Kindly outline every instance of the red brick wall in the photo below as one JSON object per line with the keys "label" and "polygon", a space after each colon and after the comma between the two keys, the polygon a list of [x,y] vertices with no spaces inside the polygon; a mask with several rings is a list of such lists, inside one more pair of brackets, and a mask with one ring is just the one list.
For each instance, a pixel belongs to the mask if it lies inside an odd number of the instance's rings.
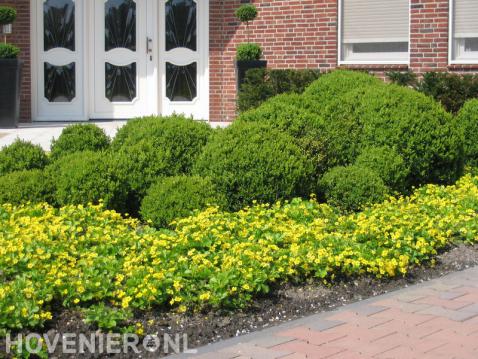
{"label": "red brick wall", "polygon": [[[337,50],[337,0],[254,0],[253,3],[258,7],[259,16],[249,27],[251,35],[251,41],[259,43],[264,51],[264,57],[268,62],[269,68],[318,68],[329,69],[336,66]],[[236,44],[247,41],[246,27],[238,22],[233,13],[245,0],[210,0],[210,15],[212,23],[210,29],[210,44],[211,60],[210,64],[211,84],[211,103],[210,120],[215,121],[232,121],[235,115],[236,99],[236,86],[234,61]]]}
{"label": "red brick wall", "polygon": [[[264,56],[270,68],[319,68],[325,71],[337,67],[337,52],[338,0],[273,1],[269,0],[253,0],[259,11],[259,16],[250,28],[252,33],[251,41],[261,44],[264,50]],[[346,68],[366,69],[383,78],[388,70],[409,70],[419,73],[434,71],[478,72],[478,65],[448,65],[449,0],[411,0],[410,57],[410,65],[385,66],[381,65],[350,65]],[[221,18],[223,23],[211,28],[211,52],[214,60],[211,64],[211,103],[211,120],[220,121],[231,121],[235,115],[235,103],[236,99],[235,76],[233,61],[237,44],[247,40],[244,26],[239,24],[234,17],[234,11],[244,0],[211,0],[211,17]]]}
{"label": "red brick wall", "polygon": [[20,115],[22,121],[29,121],[31,117],[31,89],[30,56],[30,4],[29,0],[0,0],[0,5],[7,5],[16,8],[18,13],[17,20],[13,25],[13,34],[7,36],[7,41],[20,47],[21,51],[20,58],[24,61],[22,86],[21,93],[21,111]]}

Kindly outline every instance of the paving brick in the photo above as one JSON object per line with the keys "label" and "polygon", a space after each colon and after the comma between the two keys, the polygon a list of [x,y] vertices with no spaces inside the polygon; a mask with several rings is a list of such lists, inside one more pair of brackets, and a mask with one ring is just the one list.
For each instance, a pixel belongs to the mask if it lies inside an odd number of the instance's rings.
{"label": "paving brick", "polygon": [[392,299],[388,299],[383,301],[377,302],[377,304],[391,308],[392,308],[398,309],[404,312],[410,313],[414,313],[427,308],[431,305],[427,304],[422,304],[411,302],[403,302],[398,300]]}
{"label": "paving brick", "polygon": [[292,353],[294,354],[287,355],[283,357],[279,358],[282,359],[307,359],[307,356],[305,354],[299,353]]}
{"label": "paving brick", "polygon": [[355,312],[350,311],[346,311],[332,315],[329,319],[341,321],[350,324],[354,324],[358,327],[362,328],[366,328],[366,329],[375,327],[393,319],[385,314],[391,309],[380,312],[373,316],[363,316],[359,315]]}
{"label": "paving brick", "polygon": [[213,359],[211,358],[218,359],[236,359],[240,356],[237,354],[229,353],[213,352],[209,352],[211,353],[206,353],[199,355],[194,356],[193,358],[196,359]]}
{"label": "paving brick", "polygon": [[277,350],[283,352],[299,353],[304,354],[309,358],[314,358],[321,359],[345,351],[345,349],[343,348],[331,346],[318,346],[307,343],[303,341],[298,340],[282,344],[272,348],[273,350]]}
{"label": "paving brick", "polygon": [[452,320],[459,321],[465,321],[474,317],[478,315],[477,313],[467,312],[463,310],[459,311],[446,309],[442,307],[433,306],[417,313],[423,314],[427,314],[435,316],[444,317]]}
{"label": "paving brick", "polygon": [[358,315],[366,316],[370,316],[384,311],[388,309],[387,307],[375,305],[361,305],[356,308],[355,311]]}
{"label": "paving brick", "polygon": [[413,302],[421,298],[423,298],[431,295],[435,295],[437,292],[432,289],[428,288],[419,288],[421,289],[411,291],[411,290],[404,292],[398,293],[394,298],[400,301],[405,302]]}
{"label": "paving brick", "polygon": [[456,300],[450,299],[442,299],[438,297],[434,296],[430,296],[428,297],[422,298],[414,302],[415,303],[423,304],[427,304],[431,306],[438,306],[446,309],[457,310],[463,308],[472,304],[472,302],[461,300],[460,299],[462,298]]}
{"label": "paving brick", "polygon": [[387,351],[377,354],[374,358],[375,359],[395,359],[402,358],[407,359],[416,358],[416,354],[411,348],[403,346],[398,346],[396,347],[391,349]]}
{"label": "paving brick", "polygon": [[264,336],[253,340],[248,342],[248,344],[250,344],[265,348],[268,348],[291,341],[295,340],[296,338],[284,336],[268,335],[270,336]]}
{"label": "paving brick", "polygon": [[295,351],[278,350],[274,350],[262,348],[254,345],[246,344],[236,344],[236,345],[229,347],[220,350],[221,353],[230,353],[235,354],[238,356],[246,356],[252,359],[276,359],[292,353]]}
{"label": "paving brick", "polygon": [[347,335],[348,334],[343,331],[334,332],[330,331],[314,331],[309,329],[305,327],[299,327],[283,332],[277,333],[278,336],[292,337],[303,341],[310,344],[317,345],[322,345],[327,343],[331,343]]}
{"label": "paving brick", "polygon": [[474,313],[478,314],[478,303],[474,303],[460,309],[462,311],[467,312]]}
{"label": "paving brick", "polygon": [[307,324],[307,327],[312,330],[325,331],[342,325],[346,322],[334,320],[318,319],[312,322]]}
{"label": "paving brick", "polygon": [[439,298],[442,299],[449,300],[453,300],[461,297],[466,294],[455,291],[445,291],[447,292],[443,292],[439,293]]}
{"label": "paving brick", "polygon": [[[405,323],[410,326],[422,324],[435,318],[435,316],[429,314],[425,314],[421,311],[414,313],[408,313],[395,308],[392,308],[387,311],[373,315],[372,319],[382,320],[385,322],[382,324],[391,320],[396,320]],[[432,307],[428,307],[423,310],[424,311]]]}
{"label": "paving brick", "polygon": [[333,359],[372,359],[372,357],[368,355],[366,355],[360,354],[352,350],[346,350],[346,351],[338,353],[328,358]]}

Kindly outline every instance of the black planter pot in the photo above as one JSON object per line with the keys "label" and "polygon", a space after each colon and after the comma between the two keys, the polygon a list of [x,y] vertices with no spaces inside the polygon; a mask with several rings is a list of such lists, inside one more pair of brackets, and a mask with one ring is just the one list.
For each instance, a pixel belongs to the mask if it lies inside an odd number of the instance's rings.
{"label": "black planter pot", "polygon": [[20,108],[20,93],[21,83],[22,61],[17,59],[0,59],[0,128],[8,128],[17,127],[18,123]]}
{"label": "black planter pot", "polygon": [[237,85],[237,89],[239,90],[241,85],[245,82],[246,73],[249,69],[260,68],[266,68],[267,66],[267,61],[265,60],[240,61],[239,61],[237,59],[236,64],[236,71]]}

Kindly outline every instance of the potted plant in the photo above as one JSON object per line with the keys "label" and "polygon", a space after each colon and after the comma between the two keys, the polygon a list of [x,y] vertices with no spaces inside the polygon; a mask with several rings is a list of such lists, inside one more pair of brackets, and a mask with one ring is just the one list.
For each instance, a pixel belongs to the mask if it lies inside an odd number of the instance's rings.
{"label": "potted plant", "polygon": [[19,48],[6,42],[6,35],[11,32],[11,25],[15,20],[17,15],[16,10],[10,7],[0,6],[0,30],[3,34],[3,42],[0,43],[0,127],[4,128],[9,127],[16,127],[18,123],[20,104],[20,97],[21,75],[22,62],[17,58],[20,51]]}
{"label": "potted plant", "polygon": [[253,21],[257,16],[258,12],[256,7],[251,4],[243,4],[235,11],[235,15],[239,21],[246,24],[247,42],[238,45],[236,51],[236,62],[237,84],[237,88],[240,89],[240,87],[244,81],[247,70],[255,68],[263,68],[267,67],[267,61],[261,60],[262,54],[262,50],[259,44],[250,42],[250,37],[249,22]]}

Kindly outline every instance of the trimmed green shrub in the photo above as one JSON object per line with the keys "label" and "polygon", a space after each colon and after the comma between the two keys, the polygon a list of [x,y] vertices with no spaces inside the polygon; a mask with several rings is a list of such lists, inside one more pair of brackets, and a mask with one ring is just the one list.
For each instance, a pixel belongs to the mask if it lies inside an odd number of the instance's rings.
{"label": "trimmed green shrub", "polygon": [[241,61],[250,61],[259,60],[262,56],[262,50],[259,44],[253,43],[242,43],[237,46],[236,55],[236,60]]}
{"label": "trimmed green shrub", "polygon": [[41,170],[35,169],[33,170],[27,170],[12,172],[0,177],[0,203],[10,203],[16,205],[23,204],[29,202],[35,203],[40,202],[44,202],[53,203],[53,198],[54,188],[50,178]]}
{"label": "trimmed green shrub", "polygon": [[13,59],[17,58],[20,52],[19,48],[13,45],[9,44],[0,43],[0,59]]}
{"label": "trimmed green shrub", "polygon": [[465,160],[468,165],[473,166],[478,166],[478,99],[474,99],[466,102],[458,114],[457,119],[459,126],[463,129],[464,137],[464,150]]}
{"label": "trimmed green shrub", "polygon": [[423,77],[418,86],[419,91],[427,95],[432,97],[443,105],[448,112],[457,113],[467,100],[478,97],[478,75],[461,75],[443,72],[428,72],[423,75]]}
{"label": "trimmed green shrub", "polygon": [[0,153],[0,175],[4,175],[11,172],[24,170],[37,169],[43,169],[48,163],[48,158],[43,150],[39,145],[35,145],[29,142],[17,139],[10,145],[3,147]]}
{"label": "trimmed green shrub", "polygon": [[393,83],[402,86],[407,86],[412,88],[416,88],[418,85],[418,80],[416,74],[411,71],[407,71],[403,72],[399,71],[394,71],[386,73],[387,78]]}
{"label": "trimmed green shrub", "polygon": [[280,199],[309,194],[313,168],[292,137],[266,124],[239,121],[220,131],[211,139],[198,159],[194,172],[201,176],[210,177],[220,193],[224,195],[227,201],[227,208],[231,210],[237,210],[252,203],[253,200],[270,203]]}
{"label": "trimmed green shrub", "polygon": [[252,21],[257,17],[258,13],[257,8],[252,4],[243,4],[235,11],[235,15],[238,20],[244,23],[246,23]]}
{"label": "trimmed green shrub", "polygon": [[404,159],[393,148],[386,146],[380,147],[371,147],[364,149],[355,162],[356,165],[362,168],[368,168],[374,171],[380,176],[387,187],[395,191],[402,192],[406,190],[406,181],[409,174],[409,170],[406,165]]}
{"label": "trimmed green shrub", "polygon": [[86,151],[84,152],[78,152],[62,157],[47,168],[48,175],[53,179],[55,187],[55,200],[61,206],[72,204],[81,204],[85,205],[89,203],[97,204],[102,200],[107,208],[114,209],[121,212],[125,211],[125,204],[127,193],[127,187],[122,178],[115,172],[114,162],[105,152],[98,152]]}
{"label": "trimmed green shrub", "polygon": [[374,76],[361,71],[340,70],[336,70],[322,76],[316,81],[311,84],[304,92],[306,95],[313,96],[318,100],[318,106],[323,107],[338,97],[362,87],[375,86],[381,86],[385,84],[382,81]]}
{"label": "trimmed green shrub", "polygon": [[180,116],[172,116],[170,117],[149,117],[130,121],[119,130],[112,143],[112,154],[114,161],[115,171],[128,182],[129,192],[128,202],[129,206],[128,211],[134,214],[138,212],[141,201],[149,187],[160,177],[172,176],[190,173],[194,163],[213,131],[207,123],[196,121]]}
{"label": "trimmed green shrub", "polygon": [[282,132],[288,133],[294,140],[296,144],[300,147],[310,160],[314,167],[314,176],[320,175],[327,169],[328,161],[325,148],[326,144],[322,132],[322,126],[323,120],[321,116],[313,112],[314,107],[316,102],[309,97],[303,95],[293,94],[283,94],[270,99],[257,108],[243,113],[238,117],[237,121],[260,123],[266,124]]}
{"label": "trimmed green shrub", "polygon": [[219,196],[214,185],[210,179],[196,176],[176,176],[162,178],[149,189],[141,204],[141,214],[143,219],[151,221],[153,225],[159,228],[169,226],[174,219],[186,217],[192,214],[194,210],[201,210],[210,205],[215,205],[222,206],[225,200]]}
{"label": "trimmed green shrub", "polygon": [[11,24],[15,21],[17,16],[17,12],[16,9],[8,6],[0,6],[0,26],[4,25]]}
{"label": "trimmed green shrub", "polygon": [[328,156],[336,156],[337,165],[353,164],[363,148],[386,146],[394,148],[403,159],[410,170],[407,180],[407,186],[418,185],[425,183],[452,183],[459,177],[463,169],[462,136],[454,118],[432,99],[413,90],[395,85],[386,85],[382,86],[371,86],[348,93],[328,106],[324,114],[325,135],[328,141]]}
{"label": "trimmed green shrub", "polygon": [[378,174],[374,171],[368,168],[355,165],[343,167],[342,166],[334,167],[323,176],[320,183],[325,198],[328,204],[335,206],[345,212],[358,211],[367,205],[380,202],[385,199],[388,189]]}
{"label": "trimmed green shrub", "polygon": [[[180,115],[174,115],[166,117],[160,117],[154,116],[134,119],[129,121],[126,125],[120,128],[117,133],[112,142],[112,149],[115,150],[137,144],[145,140],[155,143],[159,147],[171,149],[171,156],[175,156],[174,161],[179,163],[180,170],[186,171],[192,164],[196,155],[204,145],[212,132],[211,128],[206,122],[194,120]],[[184,154],[184,158],[180,158],[180,154]]]}
{"label": "trimmed green shrub", "polygon": [[238,110],[241,112],[257,107],[269,98],[279,94],[288,93],[302,93],[308,85],[317,79],[320,75],[320,71],[307,69],[303,70],[294,70],[290,69],[278,70],[271,70],[263,68],[251,69],[246,72],[245,82],[241,85],[241,89],[238,94]]}
{"label": "trimmed green shrub", "polygon": [[93,124],[76,124],[67,127],[64,129],[58,139],[53,139],[51,147],[51,156],[53,159],[57,159],[66,155],[83,151],[99,151],[107,149],[110,143],[110,139],[101,128]]}

